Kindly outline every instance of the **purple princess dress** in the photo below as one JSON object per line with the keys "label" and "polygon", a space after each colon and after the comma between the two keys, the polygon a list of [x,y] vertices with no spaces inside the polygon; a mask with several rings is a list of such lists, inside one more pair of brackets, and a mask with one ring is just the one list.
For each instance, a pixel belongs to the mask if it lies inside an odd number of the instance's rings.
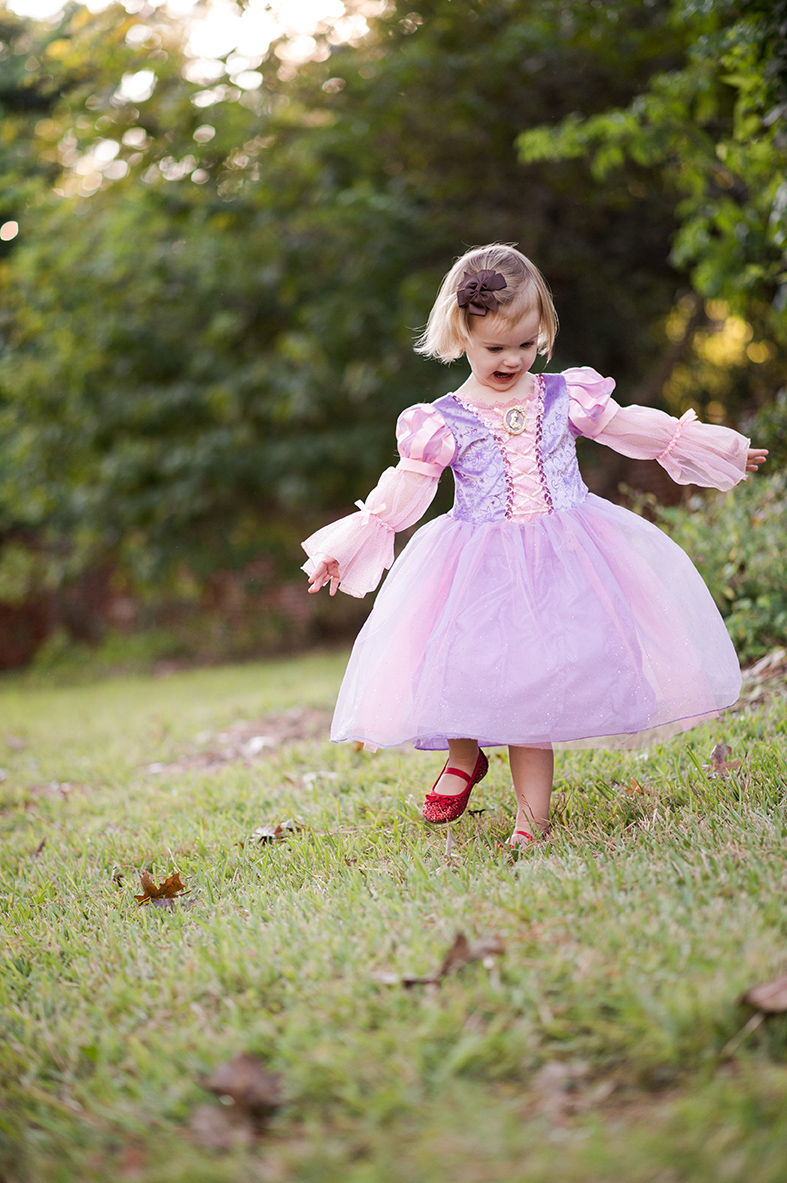
{"label": "purple princess dress", "polygon": [[[575,439],[581,433],[632,457],[658,459],[675,480],[727,490],[744,477],[749,440],[728,428],[698,423],[692,410],[679,420],[647,407],[621,407],[610,397],[615,383],[586,367],[538,378],[530,401],[471,406],[454,393],[403,412],[396,430],[401,463],[386,472],[359,512],[323,528],[305,542],[308,574],[326,556],[338,560],[342,590],[359,597],[376,586],[384,570],[394,564],[356,641],[337,701],[331,736],[334,741],[356,740],[373,749],[411,742],[421,749],[446,749],[449,738],[475,738],[482,746],[639,747],[712,717],[739,697],[740,671],[734,648],[707,588],[686,554],[653,524],[587,491],[576,462]],[[423,516],[445,467],[453,469],[456,499],[452,510],[419,529],[393,564],[393,534]]]}

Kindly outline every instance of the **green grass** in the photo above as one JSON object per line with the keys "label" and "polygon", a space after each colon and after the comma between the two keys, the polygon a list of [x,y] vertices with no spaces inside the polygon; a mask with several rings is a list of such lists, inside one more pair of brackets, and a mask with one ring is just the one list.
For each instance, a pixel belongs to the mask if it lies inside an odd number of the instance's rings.
{"label": "green grass", "polygon": [[[2,870],[0,1079],[0,1178],[6,1183],[180,1182],[451,1183],[781,1182],[787,1173],[787,1017],[771,1017],[730,1055],[724,1050],[752,1013],[736,1001],[748,986],[787,971],[785,706],[722,720],[642,756],[581,753],[558,758],[555,836],[519,858],[496,847],[510,830],[512,797],[506,763],[496,758],[473,803],[486,811],[453,826],[454,848],[446,857],[446,833],[424,828],[416,809],[442,758],[403,750],[371,755],[317,741],[290,743],[248,762],[151,774],[146,765],[173,762],[199,749],[195,735],[299,705],[329,708],[342,673],[341,655],[48,689],[17,679],[0,683]],[[283,1078],[286,1103],[254,1146],[218,1154],[195,1145],[187,1123],[195,1106],[216,1100],[199,1084],[206,1072],[242,1050],[258,1053]],[[498,973],[472,963],[435,988],[384,987],[373,980],[375,970],[430,972],[457,931],[506,939]],[[165,912],[138,907],[133,896],[143,867],[161,878],[177,869],[193,891],[193,907]],[[293,816],[308,827],[276,847],[239,845],[258,824]],[[710,781],[699,767],[722,738],[745,760],[740,776]],[[2,746],[5,734],[25,740],[24,750]]]}

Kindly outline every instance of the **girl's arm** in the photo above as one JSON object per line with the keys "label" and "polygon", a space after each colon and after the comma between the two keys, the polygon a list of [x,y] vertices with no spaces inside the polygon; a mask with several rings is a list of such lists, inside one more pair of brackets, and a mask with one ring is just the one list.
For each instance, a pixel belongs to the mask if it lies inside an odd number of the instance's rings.
{"label": "girl's arm", "polygon": [[625,455],[639,459],[656,459],[677,483],[711,487],[726,491],[744,479],[746,472],[755,472],[765,459],[767,450],[751,449],[749,439],[725,426],[701,423],[692,409],[678,419],[651,407],[634,406],[620,407],[611,396],[615,381],[603,378],[588,366],[564,372],[570,395],[569,416],[576,432],[594,439]]}
{"label": "girl's arm", "polygon": [[310,558],[303,567],[310,579],[310,592],[316,592],[327,583],[332,594],[338,589],[359,599],[376,587],[383,573],[393,562],[395,533],[413,524],[422,517],[434,497],[440,474],[454,457],[456,446],[453,436],[439,412],[430,405],[416,405],[402,414],[397,425],[397,443],[401,458],[399,465],[384,472],[378,484],[363,503],[359,502],[360,512],[344,517],[316,532],[302,544]]}
{"label": "girl's arm", "polygon": [[700,422],[693,410],[689,410],[679,420],[651,407],[630,406],[619,409],[596,439],[623,454],[635,458],[656,459],[676,483],[712,487],[725,492],[744,479],[747,471],[755,471],[764,458],[750,464],[750,457],[759,456],[759,451],[751,450],[746,437],[728,427]]}

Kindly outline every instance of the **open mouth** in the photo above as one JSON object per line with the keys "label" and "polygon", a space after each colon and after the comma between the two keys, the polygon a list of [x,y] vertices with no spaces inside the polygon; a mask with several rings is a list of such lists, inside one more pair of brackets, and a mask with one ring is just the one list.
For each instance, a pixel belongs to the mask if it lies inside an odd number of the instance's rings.
{"label": "open mouth", "polygon": [[493,375],[494,378],[499,381],[506,381],[511,379],[517,376],[517,372],[511,373],[499,371],[495,371]]}

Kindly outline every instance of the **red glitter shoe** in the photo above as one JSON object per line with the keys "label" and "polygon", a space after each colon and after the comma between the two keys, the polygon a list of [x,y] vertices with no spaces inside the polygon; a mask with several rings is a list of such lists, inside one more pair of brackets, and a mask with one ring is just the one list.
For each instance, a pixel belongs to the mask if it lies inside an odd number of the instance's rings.
{"label": "red glitter shoe", "polygon": [[[454,767],[448,767],[447,762],[434,784],[430,793],[426,796],[422,812],[423,819],[431,824],[440,825],[455,821],[464,813],[469,801],[470,794],[474,786],[484,778],[488,770],[488,761],[483,751],[480,750],[472,776]],[[465,791],[456,795],[442,795],[433,791],[443,774],[456,775],[467,781],[468,785]]]}

